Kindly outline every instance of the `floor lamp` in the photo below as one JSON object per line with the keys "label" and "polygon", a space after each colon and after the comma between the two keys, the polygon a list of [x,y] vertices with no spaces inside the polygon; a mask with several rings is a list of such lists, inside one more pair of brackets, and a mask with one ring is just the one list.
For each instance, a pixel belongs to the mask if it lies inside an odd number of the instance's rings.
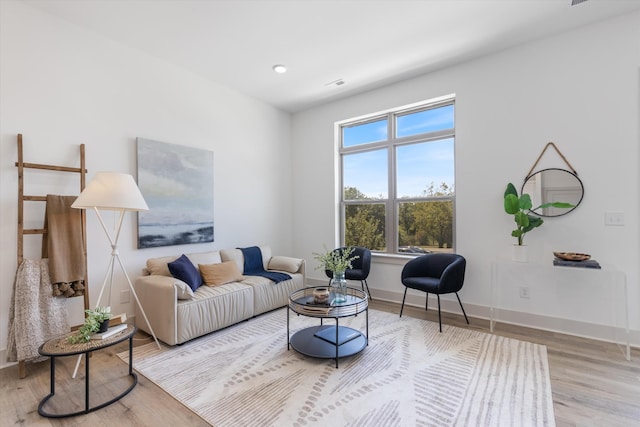
{"label": "floor lamp", "polygon": [[[103,229],[109,240],[112,249],[110,259],[102,286],[96,303],[98,307],[108,282],[109,286],[108,296],[110,300],[115,260],[119,264],[143,316],[156,343],[160,349],[158,340],[146,315],[119,255],[117,247],[120,231],[126,211],[145,211],[149,209],[141,193],[132,176],[128,174],[112,172],[98,172],[70,207],[74,208],[94,210]],[[110,235],[99,210],[111,210],[120,212],[114,236]]]}

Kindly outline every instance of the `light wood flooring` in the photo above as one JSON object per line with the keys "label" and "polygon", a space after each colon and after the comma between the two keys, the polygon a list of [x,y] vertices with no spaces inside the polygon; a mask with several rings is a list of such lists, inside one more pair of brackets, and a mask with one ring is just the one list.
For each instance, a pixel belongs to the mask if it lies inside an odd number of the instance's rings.
{"label": "light wood flooring", "polygon": [[[548,352],[556,425],[588,427],[640,426],[640,350],[632,349],[631,361],[626,361],[616,345],[587,339],[510,325],[497,324],[496,334],[546,345]],[[27,364],[27,377],[19,380],[17,366],[0,369],[0,426],[207,426],[208,424],[144,377],[138,374],[138,383],[131,393],[112,405],[85,415],[61,419],[42,418],[37,411],[38,403],[50,390],[49,361]],[[114,354],[126,350],[126,342],[94,353],[91,359],[91,397],[97,401],[107,401],[113,394],[113,389],[126,380],[127,366]],[[56,397],[68,394],[78,401],[63,403],[59,405],[84,405],[84,370],[82,366],[75,380],[70,378],[76,361],[76,357],[58,358],[56,374]],[[467,326],[462,316],[443,313],[443,326],[452,325],[488,332],[488,320],[470,318],[471,325]],[[403,315],[437,321],[437,311],[406,307]],[[399,313],[399,304],[371,301],[371,308]],[[138,333],[133,346],[153,341],[147,334]]]}

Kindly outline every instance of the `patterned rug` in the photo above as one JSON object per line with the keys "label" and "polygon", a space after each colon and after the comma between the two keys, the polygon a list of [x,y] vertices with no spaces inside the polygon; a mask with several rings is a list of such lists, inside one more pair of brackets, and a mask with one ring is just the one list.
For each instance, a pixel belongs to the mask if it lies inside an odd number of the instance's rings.
{"label": "patterned rug", "polygon": [[[334,360],[307,357],[287,348],[286,309],[280,309],[178,346],[158,349],[154,342],[134,349],[134,369],[139,372],[216,427],[241,426],[555,426],[546,347],[531,343],[444,325],[442,334],[437,331],[439,324],[374,310],[369,311],[369,344],[360,354],[342,359],[336,370]],[[318,324],[318,320],[291,315],[291,331]],[[340,323],[364,331],[365,314],[354,318],[342,319]]]}

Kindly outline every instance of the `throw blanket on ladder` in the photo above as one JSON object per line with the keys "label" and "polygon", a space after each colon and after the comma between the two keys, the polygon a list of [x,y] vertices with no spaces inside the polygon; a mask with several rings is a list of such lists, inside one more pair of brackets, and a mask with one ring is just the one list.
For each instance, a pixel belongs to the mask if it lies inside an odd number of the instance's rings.
{"label": "throw blanket on ladder", "polygon": [[42,258],[48,258],[51,284],[54,296],[74,297],[83,295],[85,290],[85,265],[84,238],[81,211],[70,207],[75,200],[77,196],[63,196],[47,194],[45,217],[45,227],[47,231],[43,236],[42,247]]}
{"label": "throw blanket on ladder", "polygon": [[256,246],[252,247],[244,248],[238,248],[243,252],[244,260],[244,275],[261,276],[269,279],[276,283],[291,279],[291,276],[285,273],[264,270],[262,255],[260,248]]}
{"label": "throw blanket on ladder", "polygon": [[26,259],[18,268],[15,280],[12,298],[10,302],[8,342],[7,347],[7,362],[45,360],[46,358],[38,353],[39,346],[49,339],[70,331],[66,305],[66,299],[52,296],[47,259],[33,260]]}

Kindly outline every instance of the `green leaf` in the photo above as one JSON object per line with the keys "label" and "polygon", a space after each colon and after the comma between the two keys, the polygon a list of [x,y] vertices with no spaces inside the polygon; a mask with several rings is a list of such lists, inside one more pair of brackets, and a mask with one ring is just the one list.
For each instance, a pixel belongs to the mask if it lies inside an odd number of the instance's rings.
{"label": "green leaf", "polygon": [[544,222],[542,218],[536,216],[528,215],[528,225],[524,227],[523,232],[526,233],[537,227],[539,227]]}
{"label": "green leaf", "polygon": [[515,214],[519,212],[520,210],[519,201],[517,197],[517,195],[511,194],[506,194],[504,198],[504,208],[506,213],[511,214]]}
{"label": "green leaf", "polygon": [[516,196],[517,199],[518,195],[517,191],[515,187],[512,183],[508,183],[508,184],[505,190],[504,196],[506,199],[506,196],[510,194]]}
{"label": "green leaf", "polygon": [[519,199],[519,208],[525,211],[531,210],[532,206],[532,202],[529,194],[524,193]]}
{"label": "green leaf", "polygon": [[514,216],[515,221],[518,226],[518,228],[525,228],[529,226],[530,220],[529,216],[526,213],[519,211]]}

